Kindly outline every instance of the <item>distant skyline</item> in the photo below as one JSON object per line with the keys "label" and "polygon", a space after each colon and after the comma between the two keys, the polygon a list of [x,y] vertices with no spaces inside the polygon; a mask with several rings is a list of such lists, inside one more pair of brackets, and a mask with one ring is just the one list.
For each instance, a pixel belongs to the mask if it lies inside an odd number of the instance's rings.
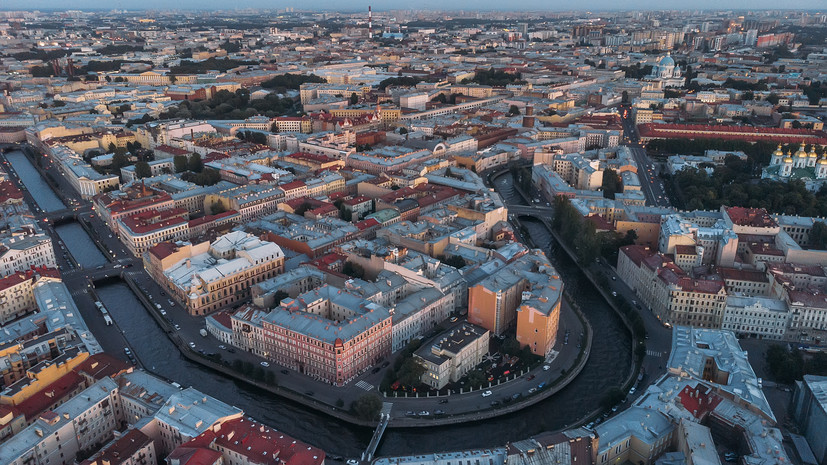
{"label": "distant skyline", "polygon": [[166,0],[71,0],[59,2],[55,0],[4,0],[0,5],[1,10],[32,10],[85,9],[108,10],[117,9],[140,10],[164,10],[175,9],[198,10],[220,10],[254,8],[264,8],[275,9],[285,8],[352,11],[359,10],[358,4],[363,2],[365,10],[369,4],[375,9],[454,10],[514,10],[545,10],[549,11],[596,10],[696,10],[700,9],[729,10],[758,10],[765,9],[826,10],[823,0],[804,0],[796,4],[796,8],[790,8],[786,5],[775,0],[756,0],[751,2],[730,0],[634,0],[620,3],[615,0],[592,0],[574,3],[561,1],[527,0],[512,3],[495,0],[457,0],[451,1],[425,0],[402,5],[397,2],[388,0],[366,0],[362,2],[347,2],[346,7],[338,0],[317,0],[311,4],[286,0],[241,0],[228,3],[222,0],[180,0],[173,2]]}

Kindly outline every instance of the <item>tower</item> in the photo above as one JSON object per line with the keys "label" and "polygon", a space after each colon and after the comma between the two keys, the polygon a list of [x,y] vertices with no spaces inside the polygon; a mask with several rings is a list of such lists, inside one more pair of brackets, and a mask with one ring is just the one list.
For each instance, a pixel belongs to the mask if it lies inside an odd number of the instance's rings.
{"label": "tower", "polygon": [[369,39],[373,40],[372,20],[372,10],[371,6],[369,6],[368,23],[369,35]]}

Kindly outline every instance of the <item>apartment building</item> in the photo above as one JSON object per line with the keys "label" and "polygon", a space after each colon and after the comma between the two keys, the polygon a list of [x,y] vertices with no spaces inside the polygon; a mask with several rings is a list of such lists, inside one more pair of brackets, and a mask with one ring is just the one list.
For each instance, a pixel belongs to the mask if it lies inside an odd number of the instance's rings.
{"label": "apartment building", "polygon": [[[250,340],[246,334],[258,333],[259,355],[265,358],[319,380],[341,386],[368,369],[391,353],[392,339],[392,316],[385,307],[343,289],[328,285],[323,285],[288,300],[284,300],[272,310],[255,318],[240,320],[239,316],[233,315],[234,340],[240,343]],[[255,347],[241,346],[245,350],[252,351]]]}
{"label": "apartment building", "polygon": [[516,322],[518,340],[523,346],[528,345],[535,354],[546,356],[555,343],[562,295],[563,284],[559,275],[541,250],[535,249],[496,271],[469,289],[468,321],[487,329],[496,335],[500,335]]}
{"label": "apartment building", "polygon": [[791,321],[792,314],[785,301],[766,297],[742,297],[731,295],[727,297],[721,329],[732,331],[736,334],[748,337],[773,340],[782,340],[786,339],[789,325]]}
{"label": "apartment building", "polygon": [[254,464],[271,465],[278,463],[297,465],[324,465],[325,451],[295,440],[279,431],[247,418],[240,418],[223,421],[172,451],[169,457],[169,464],[181,463],[187,458],[192,459],[187,463],[191,463],[194,457],[216,457],[215,464],[223,459],[223,463],[250,465]]}
{"label": "apartment building", "polygon": [[0,238],[0,276],[8,276],[18,272],[24,272],[33,268],[57,268],[51,237],[41,232],[29,230],[27,234],[7,236]]}
{"label": "apartment building", "polygon": [[726,289],[723,280],[692,279],[683,270],[675,264],[669,256],[652,252],[645,247],[632,245],[620,248],[618,263],[618,274],[625,283],[637,293],[642,303],[652,311],[660,320],[671,325],[677,324],[720,329],[726,302]]}
{"label": "apartment building", "polygon": [[117,221],[119,235],[121,240],[133,255],[140,256],[147,250],[159,242],[184,240],[189,238],[188,215],[187,210],[178,208],[163,210],[150,210],[127,216],[121,216]]}
{"label": "apartment building", "polygon": [[118,394],[118,384],[110,378],[103,378],[52,411],[44,412],[29,426],[6,441],[0,449],[0,463],[12,465],[72,465],[79,451],[88,450],[111,439],[115,430],[120,425],[121,409]]}
{"label": "apartment building", "polygon": [[24,271],[16,272],[0,279],[0,324],[4,324],[9,321],[16,319],[29,313],[37,308],[33,291],[35,283],[42,278],[47,278],[60,279],[60,272],[56,269],[41,267],[35,269],[31,269]]}
{"label": "apartment building", "polygon": [[239,231],[233,231],[218,238],[214,241],[195,244],[186,243],[178,245],[168,242],[157,244],[144,254],[145,269],[169,291],[171,295],[193,315],[205,315],[243,301],[249,298],[251,286],[283,272],[285,257],[280,247],[275,243],[263,241],[252,235]]}

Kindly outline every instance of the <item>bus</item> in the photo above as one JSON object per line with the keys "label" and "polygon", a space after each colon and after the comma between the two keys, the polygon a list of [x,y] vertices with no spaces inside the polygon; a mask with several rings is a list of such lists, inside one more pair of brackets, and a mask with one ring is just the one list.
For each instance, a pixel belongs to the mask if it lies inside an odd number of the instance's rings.
{"label": "bus", "polygon": [[104,316],[103,317],[106,324],[108,326],[113,324],[113,320],[111,318],[108,314],[104,314]]}

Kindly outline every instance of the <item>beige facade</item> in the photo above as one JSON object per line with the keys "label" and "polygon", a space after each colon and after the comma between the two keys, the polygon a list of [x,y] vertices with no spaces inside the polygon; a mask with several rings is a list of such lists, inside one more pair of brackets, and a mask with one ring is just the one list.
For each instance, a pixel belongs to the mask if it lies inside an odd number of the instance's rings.
{"label": "beige facade", "polygon": [[438,340],[430,346],[421,348],[415,352],[415,357],[426,369],[420,380],[435,389],[441,389],[451,382],[455,382],[482,362],[489,349],[489,331],[481,327],[466,323],[439,336]]}

